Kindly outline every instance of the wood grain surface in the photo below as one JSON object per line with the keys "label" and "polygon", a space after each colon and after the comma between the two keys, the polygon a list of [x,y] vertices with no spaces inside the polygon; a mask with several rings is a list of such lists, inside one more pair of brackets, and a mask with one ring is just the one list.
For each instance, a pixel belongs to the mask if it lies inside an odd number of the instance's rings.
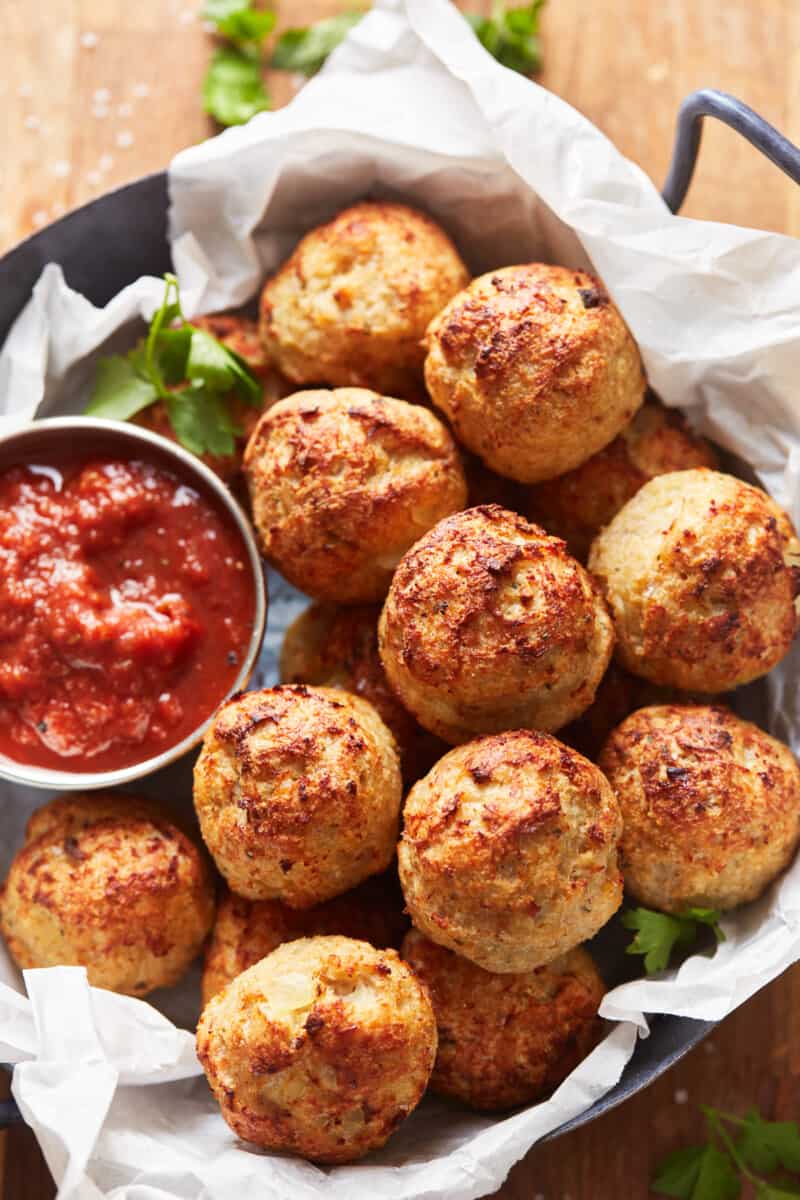
{"label": "wood grain surface", "polygon": [[[199,88],[211,48],[194,0],[0,0],[3,32],[0,42],[0,250],[77,205],[141,174],[164,167],[173,153],[213,132],[199,104]],[[591,119],[659,184],[667,170],[676,111],[683,96],[701,86],[718,86],[746,100],[796,141],[800,141],[800,3],[788,0],[549,0],[544,23],[545,83]],[[697,1104],[708,1103],[738,1112],[755,1103],[775,1119],[800,1116],[800,969],[795,969],[754,998],[650,1089],[588,1127],[536,1149],[514,1169],[498,1195],[506,1200],[637,1200],[647,1197],[650,1171],[661,1155],[696,1138],[699,1126]],[[689,214],[800,235],[800,191],[729,131],[717,125],[705,133],[701,165],[685,210]],[[31,1134],[21,1126],[0,1139],[0,1200],[49,1200],[55,1192]],[[281,25],[298,24],[342,9],[341,0],[281,0]],[[276,104],[290,99],[296,83],[285,74],[270,79]],[[461,7],[487,11],[488,1],[475,0]]]}

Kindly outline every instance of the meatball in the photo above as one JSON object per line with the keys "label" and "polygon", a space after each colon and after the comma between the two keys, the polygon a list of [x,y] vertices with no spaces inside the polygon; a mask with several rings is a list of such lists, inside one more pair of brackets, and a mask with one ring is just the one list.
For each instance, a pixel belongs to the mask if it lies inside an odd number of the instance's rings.
{"label": "meatball", "polygon": [[622,317],[596,277],[562,267],[535,263],[504,268],[479,277],[449,302],[428,327],[425,378],[433,403],[447,415],[459,440],[494,470],[526,484],[550,479],[576,467],[611,442],[633,416],[644,398],[645,379],[638,350]]}
{"label": "meatball", "polygon": [[771,736],[722,707],[665,705],[646,708],[631,715],[612,733],[599,761],[617,795],[625,823],[620,855],[627,890],[646,906],[678,914],[693,906],[725,910],[758,897],[791,860],[800,840],[800,770],[789,749]]}
{"label": "meatball", "polygon": [[176,983],[198,953],[212,922],[214,906],[213,887],[204,859],[192,842],[154,807],[137,797],[100,792],[54,800],[31,816],[24,844],[13,860],[0,899],[0,927],[14,959],[21,968],[85,965],[91,985],[136,996]]}
{"label": "meatball", "polygon": [[219,903],[212,936],[206,950],[202,987],[204,1005],[237,976],[285,942],[311,936],[337,934],[367,942],[378,948],[399,947],[409,923],[402,913],[403,898],[395,876],[390,873],[368,880],[353,890],[313,908],[304,910],[291,909],[278,900],[251,901],[227,892]]}
{"label": "meatball", "polygon": [[644,485],[593,543],[588,562],[608,601],[616,629],[618,658],[625,668],[655,683],[701,693],[719,693],[768,673],[788,652],[796,631],[800,546],[787,516],[763,491],[732,477],[705,468],[662,475]]}
{"label": "meatball", "polygon": [[469,281],[469,274],[447,234],[429,217],[400,203],[359,203],[343,211],[328,224],[311,231],[300,242],[291,257],[263,289],[260,308],[260,328],[263,341],[284,373],[296,383],[370,387],[388,394],[415,397],[421,388],[424,351],[422,340],[431,318]]}
{"label": "meatball", "polygon": [[464,742],[476,734],[528,726],[553,731],[577,717],[590,705],[614,648],[612,624],[598,589],[586,571],[568,554],[565,545],[518,515],[495,506],[485,506],[457,514],[439,523],[404,556],[396,572],[379,623],[380,654],[391,686],[424,727],[450,743]]}
{"label": "meatball", "polygon": [[398,561],[414,542],[441,518],[461,508],[466,501],[466,485],[458,452],[448,431],[430,410],[359,389],[341,388],[336,390],[302,392],[276,404],[259,422],[245,450],[245,468],[255,523],[265,556],[294,586],[316,598],[342,603],[382,601]]}
{"label": "meatball", "polygon": [[598,768],[548,734],[525,730],[485,737],[451,751],[410,792],[404,811],[404,831],[398,852],[401,883],[412,924],[432,940],[463,955],[487,971],[522,974],[551,961],[596,934],[622,903],[622,880],[617,861],[617,847],[622,829],[621,814],[610,786]]}
{"label": "meatball", "polygon": [[395,741],[373,707],[363,699],[335,689],[281,686],[239,695],[221,706],[206,734],[194,774],[194,800],[203,838],[232,891],[251,900],[280,900],[294,908],[308,908],[349,890],[367,877],[385,870],[392,860],[399,821],[401,780]]}
{"label": "meatball", "polygon": [[380,1147],[421,1100],[436,1057],[436,1022],[426,988],[393,950],[377,950],[363,942],[336,936],[304,938],[286,943],[239,976],[206,1006],[197,1029],[197,1052],[224,1117],[237,1136],[267,1149],[293,1152],[318,1163],[349,1163]]}
{"label": "meatball", "polygon": [[[225,346],[239,355],[263,388],[263,403],[257,407],[247,403],[236,394],[229,395],[225,400],[234,422],[241,432],[237,435],[235,453],[228,455],[215,455],[207,453],[200,456],[203,462],[227,482],[235,479],[241,468],[245,445],[262,412],[293,390],[291,384],[278,371],[264,349],[259,336],[257,323],[244,317],[224,314],[193,318],[192,326],[210,334]],[[173,441],[177,440],[165,403],[159,400],[140,412],[135,419],[137,423]]]}
{"label": "meatball", "polygon": [[344,607],[315,603],[298,616],[287,630],[281,651],[280,670],[282,682],[338,687],[361,696],[372,703],[396,740],[405,783],[409,785],[423,775],[446,750],[446,745],[422,728],[400,702],[388,683],[379,655],[377,628],[380,608],[376,606],[354,606]]}
{"label": "meatball", "polygon": [[438,1051],[430,1085],[432,1090],[480,1110],[499,1110],[543,1100],[578,1065],[595,1043],[599,1025],[597,1011],[606,989],[590,955],[580,948],[532,971],[513,975],[488,972],[412,930],[403,941],[402,955],[429,988],[438,1029]]}
{"label": "meatball", "polygon": [[714,448],[705,439],[691,434],[682,415],[650,399],[614,441],[574,470],[529,489],[524,510],[530,518],[567,542],[571,551],[583,562],[587,557],[592,540],[623,506],[648,480],[662,474],[698,467],[716,468],[718,461]]}

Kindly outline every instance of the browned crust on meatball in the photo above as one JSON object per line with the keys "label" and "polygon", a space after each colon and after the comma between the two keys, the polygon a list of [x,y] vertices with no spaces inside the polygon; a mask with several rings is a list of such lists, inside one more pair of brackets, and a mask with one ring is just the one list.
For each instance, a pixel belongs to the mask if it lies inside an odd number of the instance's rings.
{"label": "browned crust on meatball", "polygon": [[677,410],[666,408],[652,398],[640,408],[633,419],[611,443],[580,466],[555,479],[541,483],[529,489],[524,510],[529,518],[566,541],[572,553],[581,561],[585,561],[592,541],[600,531],[649,479],[661,474],[699,467],[718,468],[718,457],[710,443],[690,431],[684,418]]}
{"label": "browned crust on meatball", "polygon": [[395,872],[390,872],[368,880],[353,890],[313,908],[304,910],[292,909],[278,901],[251,901],[226,891],[218,904],[214,928],[206,950],[202,984],[203,1004],[207,1002],[237,976],[285,942],[308,936],[339,935],[366,942],[378,948],[399,948],[409,923],[403,912],[403,898]]}
{"label": "browned crust on meatball", "polygon": [[661,475],[646,483],[593,542],[588,566],[600,583],[615,622],[618,660],[629,670],[658,684],[699,692],[723,692],[765,674],[786,655],[796,634],[799,546],[787,516],[763,491],[731,476],[704,468]]}
{"label": "browned crust on meatball", "polygon": [[425,728],[454,744],[481,733],[524,727],[554,730],[579,716],[590,704],[611,656],[613,641],[611,622],[596,586],[585,570],[568,554],[565,544],[516,514],[492,505],[462,512],[440,522],[405,555],[395,573],[378,628],[381,659],[392,688]]}
{"label": "browned crust on meatball", "polygon": [[599,1029],[597,1012],[605,991],[601,977],[588,953],[581,948],[527,973],[513,975],[490,973],[428,939],[414,929],[404,939],[401,954],[429,988],[438,1028],[438,1049],[430,1089],[479,1110],[493,1111],[536,1102],[548,1096],[584,1058],[596,1042]]}
{"label": "browned crust on meatball", "polygon": [[400,701],[391,688],[380,660],[377,627],[380,610],[378,606],[337,606],[315,602],[298,616],[287,630],[281,650],[280,673],[282,682],[338,687],[361,696],[372,703],[395,738],[400,756],[405,784],[409,786],[424,774],[447,749],[446,745],[422,728]]}
{"label": "browned crust on meatball", "polygon": [[245,451],[245,469],[255,523],[264,556],[293,584],[315,598],[342,603],[374,602],[383,599],[398,561],[408,548],[442,517],[461,508],[466,501],[466,486],[458,452],[445,426],[427,409],[360,389],[301,392],[275,405],[257,425]]}
{"label": "browned crust on meatball", "polygon": [[203,857],[187,836],[145,800],[111,793],[74,795],[44,806],[30,817],[25,845],[14,858],[0,899],[0,926],[14,960],[22,968],[67,965],[84,965],[92,985],[138,996],[177,982],[199,951],[213,920],[213,886]]}
{"label": "browned crust on meatball", "polygon": [[430,217],[403,204],[364,202],[347,208],[327,224],[313,230],[302,239],[287,262],[264,286],[260,306],[261,339],[287,376],[299,384],[371,387],[388,394],[415,398],[421,389],[424,352],[422,341],[428,323],[451,297],[467,284],[470,277],[451,240]]}
{"label": "browned crust on meatball", "polygon": [[622,881],[617,862],[617,845],[621,832],[621,817],[613,792],[597,767],[547,734],[524,730],[485,737],[451,751],[411,790],[404,811],[404,830],[398,853],[401,883],[413,925],[430,938],[491,971],[516,973],[531,970],[592,937],[621,903]]}
{"label": "browned crust on meatball", "polygon": [[239,1137],[268,1149],[289,1151],[319,1163],[350,1163],[381,1146],[416,1106],[425,1090],[436,1055],[436,1024],[427,989],[393,950],[382,950],[342,937],[315,937],[286,943],[241,975],[206,1006],[198,1027],[196,1050],[226,1121]]}
{"label": "browned crust on meatball", "polygon": [[394,739],[368,701],[336,689],[283,686],[242,694],[220,707],[207,733],[194,773],[194,801],[204,840],[232,891],[251,899],[279,899],[292,907],[307,908],[345,892],[372,874],[383,872],[392,860],[401,800],[401,779]]}
{"label": "browned crust on meatball", "polygon": [[504,268],[477,278],[433,319],[426,335],[425,381],[434,404],[447,415],[459,440],[497,472],[527,484],[550,478],[574,468],[608,444],[633,416],[644,398],[645,382],[639,352],[620,314],[598,279],[585,273],[551,265],[535,263]]}
{"label": "browned crust on meatball", "polygon": [[693,906],[727,909],[757,898],[793,858],[800,838],[800,771],[789,749],[756,726],[740,719],[724,707],[667,705],[645,708],[629,716],[611,735],[599,761],[617,795],[625,821],[620,853],[626,885],[631,894],[647,906],[678,914]]}

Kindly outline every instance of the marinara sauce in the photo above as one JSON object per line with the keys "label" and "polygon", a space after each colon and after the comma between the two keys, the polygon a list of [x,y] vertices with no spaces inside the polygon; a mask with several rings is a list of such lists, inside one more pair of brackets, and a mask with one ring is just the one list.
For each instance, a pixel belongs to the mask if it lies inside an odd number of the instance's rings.
{"label": "marinara sauce", "polygon": [[254,587],[244,544],[233,522],[211,501],[162,466],[145,461],[86,457],[74,460],[52,459],[10,469],[0,474],[0,754],[25,764],[75,771],[103,771],[136,764],[178,743],[208,717],[234,684],[252,632],[255,607]]}

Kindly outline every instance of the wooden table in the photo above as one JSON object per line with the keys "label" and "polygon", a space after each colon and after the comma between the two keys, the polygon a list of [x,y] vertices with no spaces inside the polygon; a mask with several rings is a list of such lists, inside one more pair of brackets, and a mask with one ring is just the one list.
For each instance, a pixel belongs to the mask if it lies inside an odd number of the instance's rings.
{"label": "wooden table", "polygon": [[[212,132],[199,104],[199,88],[211,46],[198,16],[198,0],[75,0],[2,0],[3,37],[0,41],[0,103],[5,121],[0,159],[0,250],[84,201],[139,175],[164,166],[174,152]],[[660,184],[668,164],[675,113],[683,95],[700,86],[718,86],[741,97],[800,142],[800,5],[794,0],[678,0],[550,0],[544,24],[545,70],[542,81],[585,113]],[[777,1119],[800,1115],[800,969],[793,970],[732,1016],[714,1035],[643,1094],[588,1127],[533,1151],[497,1195],[509,1200],[612,1200],[645,1197],[651,1168],[662,1154],[697,1137],[700,1102],[741,1111],[753,1103]],[[713,126],[705,135],[701,166],[685,210],[688,214],[800,235],[800,192],[727,129]],[[18,1127],[0,1143],[0,1200],[44,1200],[55,1193],[30,1133]],[[282,24],[301,23],[341,9],[340,0],[282,0]],[[271,80],[275,102],[286,102],[294,87],[288,76]],[[488,11],[488,0],[476,0],[461,7]]]}

